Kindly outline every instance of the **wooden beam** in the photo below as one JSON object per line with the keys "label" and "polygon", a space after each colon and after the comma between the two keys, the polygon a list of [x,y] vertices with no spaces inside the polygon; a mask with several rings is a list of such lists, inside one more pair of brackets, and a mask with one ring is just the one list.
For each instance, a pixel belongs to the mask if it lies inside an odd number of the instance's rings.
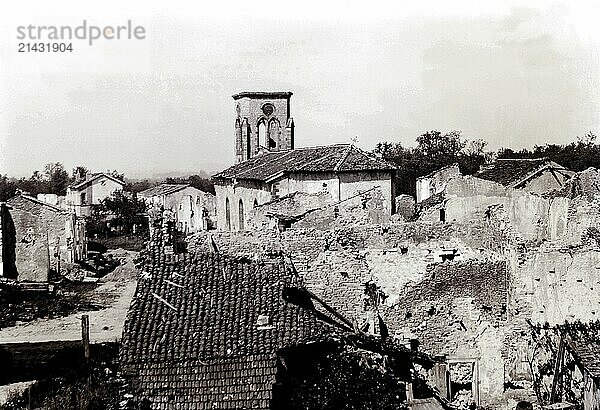
{"label": "wooden beam", "polygon": [[562,367],[564,359],[565,351],[565,342],[564,337],[561,333],[559,344],[555,365],[551,391],[551,399],[550,397],[551,404],[561,400],[559,400],[558,384],[561,377]]}

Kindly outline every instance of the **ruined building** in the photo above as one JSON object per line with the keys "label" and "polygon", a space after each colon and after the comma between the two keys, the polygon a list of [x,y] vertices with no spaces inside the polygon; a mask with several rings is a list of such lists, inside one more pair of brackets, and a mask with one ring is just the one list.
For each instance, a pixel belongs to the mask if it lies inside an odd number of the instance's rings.
{"label": "ruined building", "polygon": [[143,199],[148,207],[157,206],[164,210],[168,210],[173,212],[177,229],[185,234],[202,230],[206,230],[214,228],[216,224],[216,210],[215,195],[201,190],[186,184],[165,184],[167,183],[141,191],[137,194],[139,198]]}
{"label": "ruined building", "polygon": [[[165,218],[157,217],[153,222],[152,237],[144,254],[143,271],[125,323],[120,354],[121,372],[126,377],[138,402],[147,401],[152,409],[239,409],[284,410],[306,408],[295,399],[301,381],[312,380],[311,370],[317,361],[335,352],[348,340],[352,349],[360,355],[360,361],[376,361],[377,368],[393,362],[397,379],[373,370],[372,377],[390,381],[394,390],[386,392],[400,403],[405,400],[406,383],[412,380],[413,362],[424,368],[431,368],[433,363],[428,357],[391,341],[386,344],[356,329],[333,309],[311,297],[293,266],[281,253],[259,260],[228,255],[190,243],[187,253],[173,253],[170,243],[173,228]],[[303,385],[309,389],[328,380],[317,380]],[[346,381],[365,373],[345,374]],[[344,401],[348,395],[346,391],[336,397]],[[381,397],[386,393],[377,390],[377,395]]]}
{"label": "ruined building", "polygon": [[1,208],[1,253],[0,276],[21,281],[40,282],[46,282],[51,271],[59,273],[64,264],[72,263],[83,260],[86,256],[87,250],[87,245],[84,222],[73,213],[25,195],[18,195],[8,200]]}
{"label": "ruined building", "polygon": [[[431,206],[422,210],[418,221],[368,225],[346,225],[343,221],[320,230],[319,217],[328,218],[327,212],[314,212],[312,226],[295,226],[283,232],[268,230],[241,233],[225,232],[194,236],[191,241],[205,250],[215,246],[221,253],[251,258],[282,253],[288,256],[309,289],[363,329],[380,335],[385,334],[404,344],[417,339],[420,351],[442,359],[445,365],[429,373],[430,380],[437,386],[441,395],[460,408],[467,408],[470,403],[494,409],[513,409],[520,400],[545,404],[553,402],[548,393],[556,358],[541,359],[541,349],[534,336],[537,328],[552,328],[567,322],[588,322],[597,320],[600,313],[597,270],[600,265],[600,171],[589,169],[574,175],[563,183],[561,188],[539,193],[474,176],[455,175],[446,182],[444,189],[426,200]],[[592,401],[598,384],[594,379],[589,390],[582,390],[576,402]],[[584,358],[584,379],[595,377],[595,364]],[[553,401],[567,400],[568,387],[565,383]],[[380,295],[367,304],[366,283]],[[440,220],[440,208],[445,211],[446,221]],[[376,319],[382,317],[384,328]]]}
{"label": "ruined building", "polygon": [[[293,124],[289,115],[291,93],[241,93],[234,96],[237,111],[236,126],[236,142],[237,164],[213,176],[217,200],[218,229],[230,231],[246,230],[249,213],[252,209],[281,197],[298,192],[311,194],[328,193],[332,202],[342,202],[375,190],[383,213],[390,215],[394,212],[394,179],[395,166],[371,155],[350,144],[342,144],[318,147],[294,148]],[[284,131],[280,125],[287,121],[288,126]],[[262,144],[263,136],[269,141]]]}

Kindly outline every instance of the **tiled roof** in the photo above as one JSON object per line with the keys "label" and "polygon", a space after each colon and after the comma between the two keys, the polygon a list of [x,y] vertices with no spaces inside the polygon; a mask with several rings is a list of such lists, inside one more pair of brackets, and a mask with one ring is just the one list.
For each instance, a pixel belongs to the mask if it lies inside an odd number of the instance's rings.
{"label": "tiled roof", "polygon": [[337,144],[328,146],[301,148],[288,151],[268,152],[237,164],[213,176],[214,179],[249,179],[265,181],[279,176],[296,172],[310,173],[329,172],[376,171],[386,171],[395,169],[395,166],[381,159],[369,155],[365,152],[350,144]]}
{"label": "tiled roof", "polygon": [[485,167],[475,174],[476,177],[496,182],[506,186],[511,186],[525,179],[530,176],[534,176],[539,171],[546,167],[550,167],[556,169],[566,170],[565,168],[545,158],[537,159],[498,159],[493,163]]}
{"label": "tiled roof", "polygon": [[594,379],[600,377],[600,322],[593,322],[588,324],[580,323],[569,323],[562,326],[565,331],[567,343],[571,350]]}
{"label": "tiled roof", "polygon": [[28,195],[21,194],[13,197],[9,199],[6,203],[10,206],[18,209],[24,201],[28,201],[33,204],[41,206],[45,208],[54,212],[65,214],[69,213],[68,211],[57,206],[39,200],[35,198]]}
{"label": "tiled roof", "polygon": [[281,259],[275,259],[264,263],[232,258],[212,253],[192,252],[180,260],[155,249],[149,255],[125,324],[122,349],[120,354],[123,367],[137,374],[144,395],[154,403],[154,408],[185,404],[189,408],[251,408],[268,409],[277,365],[276,354],[280,348],[318,339],[326,331],[326,325],[318,321],[310,310],[286,302],[281,298],[285,286],[302,286],[300,279],[291,272]]}
{"label": "tiled roof", "polygon": [[164,183],[155,187],[149,188],[138,193],[138,197],[150,197],[155,196],[168,195],[182,190],[191,186],[187,184],[168,184]]}
{"label": "tiled roof", "polygon": [[80,182],[74,183],[70,185],[70,188],[74,190],[78,190],[91,184],[98,179],[102,177],[108,178],[121,185],[124,186],[125,182],[109,174],[105,173],[95,173],[89,178]]}

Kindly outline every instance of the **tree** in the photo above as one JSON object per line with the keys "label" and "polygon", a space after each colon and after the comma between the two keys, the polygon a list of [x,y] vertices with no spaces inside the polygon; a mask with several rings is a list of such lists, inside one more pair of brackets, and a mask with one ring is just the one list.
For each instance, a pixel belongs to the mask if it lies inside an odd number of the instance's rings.
{"label": "tree", "polygon": [[461,133],[460,131],[452,131],[442,135],[440,131],[433,130],[420,135],[416,140],[418,145],[417,149],[421,151],[424,156],[432,158],[443,158],[441,157],[456,158],[466,145],[466,143],[460,139]]}
{"label": "tree", "polygon": [[573,171],[581,171],[591,167],[600,168],[600,145],[596,143],[597,136],[590,131],[583,136],[577,137],[577,141],[564,145],[556,144],[536,145],[532,149],[524,148],[519,151],[515,151],[509,148],[501,148],[498,152],[498,158],[546,158],[555,162]]}
{"label": "tree", "polygon": [[470,141],[462,140],[460,131],[453,131],[443,134],[439,131],[431,130],[417,137],[417,146],[413,148],[405,148],[399,143],[382,142],[377,144],[374,152],[389,161],[394,163],[399,167],[397,172],[401,177],[396,179],[396,193],[403,194],[415,195],[416,189],[416,179],[451,164],[458,163],[462,173],[468,175],[477,172],[482,164],[488,160],[489,155],[484,152],[485,143],[482,139]]}
{"label": "tree", "polygon": [[153,187],[158,185],[158,182],[152,181],[150,181],[147,179],[140,181],[128,181],[125,186],[124,190],[128,192],[137,193],[141,192],[142,191]]}
{"label": "tree", "polygon": [[5,175],[0,175],[0,201],[5,201],[16,195],[17,185],[15,180]]}
{"label": "tree", "polygon": [[146,206],[143,200],[137,198],[136,193],[130,194],[119,190],[114,192],[111,196],[103,200],[93,211],[91,219],[88,228],[88,233],[93,234],[98,233],[103,234],[107,234],[106,225],[107,222],[114,226],[119,227],[120,232],[124,234],[132,233],[134,225],[145,226],[146,217],[145,219]]}
{"label": "tree", "polygon": [[72,180],[75,182],[85,179],[89,171],[87,167],[83,166],[80,165],[73,168],[72,173]]}
{"label": "tree", "polygon": [[45,165],[44,172],[45,178],[48,183],[48,193],[51,193],[63,196],[66,194],[67,187],[71,181],[68,173],[64,168],[62,163],[57,162],[55,163],[49,163]]}

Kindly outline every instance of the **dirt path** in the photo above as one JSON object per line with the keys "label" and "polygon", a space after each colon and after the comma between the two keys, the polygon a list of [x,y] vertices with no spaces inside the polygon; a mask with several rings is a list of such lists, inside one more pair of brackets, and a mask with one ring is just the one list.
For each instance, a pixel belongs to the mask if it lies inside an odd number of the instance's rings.
{"label": "dirt path", "polygon": [[102,278],[100,286],[92,292],[90,296],[91,300],[108,307],[95,311],[83,311],[74,313],[68,316],[52,319],[40,319],[10,327],[0,329],[0,343],[35,342],[63,340],[81,340],[81,314],[88,314],[90,323],[90,341],[93,343],[120,340],[125,318],[136,288],[137,271],[133,262],[138,253],[134,252],[119,250],[112,252],[115,257],[121,259],[121,264],[113,272]]}

